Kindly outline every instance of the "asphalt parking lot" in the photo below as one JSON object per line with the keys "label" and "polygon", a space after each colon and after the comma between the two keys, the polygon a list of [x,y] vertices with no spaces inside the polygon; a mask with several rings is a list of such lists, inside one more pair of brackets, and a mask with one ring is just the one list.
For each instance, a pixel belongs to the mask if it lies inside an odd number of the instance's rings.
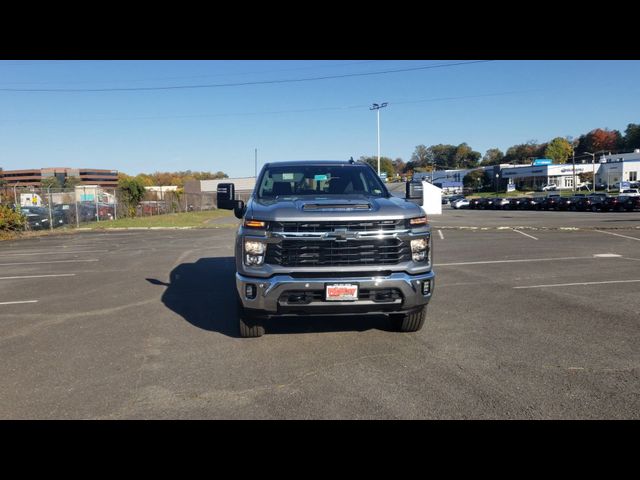
{"label": "asphalt parking lot", "polygon": [[453,211],[445,208],[443,216],[432,218],[437,284],[424,329],[414,334],[394,333],[385,317],[282,319],[267,324],[267,335],[257,339],[239,339],[235,315],[232,228],[205,230],[127,231],[58,235],[0,243],[0,418],[5,419],[254,419],[639,419],[640,407],[640,213],[501,212]]}

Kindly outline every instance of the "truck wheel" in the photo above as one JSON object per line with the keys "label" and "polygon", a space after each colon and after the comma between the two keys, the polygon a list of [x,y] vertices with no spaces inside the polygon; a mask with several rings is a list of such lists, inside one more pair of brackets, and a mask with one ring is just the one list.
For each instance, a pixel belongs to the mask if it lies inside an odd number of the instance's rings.
{"label": "truck wheel", "polygon": [[238,315],[240,336],[244,338],[252,338],[264,336],[265,331],[260,318],[247,312],[242,305],[239,299],[237,300],[238,308]]}
{"label": "truck wheel", "polygon": [[395,315],[391,316],[397,330],[403,332],[414,332],[418,331],[423,327],[426,317],[427,307],[425,306],[418,310],[409,314]]}

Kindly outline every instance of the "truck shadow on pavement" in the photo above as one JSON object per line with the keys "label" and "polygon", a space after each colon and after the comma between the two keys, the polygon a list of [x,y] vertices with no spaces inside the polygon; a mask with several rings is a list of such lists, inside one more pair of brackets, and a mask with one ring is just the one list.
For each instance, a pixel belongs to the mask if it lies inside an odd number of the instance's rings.
{"label": "truck shadow on pavement", "polygon": [[[150,284],[167,287],[162,296],[162,301],[165,306],[181,316],[192,325],[205,330],[218,332],[233,338],[239,338],[238,315],[236,303],[235,282],[235,257],[217,257],[215,258],[201,258],[197,262],[180,264],[171,271],[169,284],[151,277],[146,279]],[[283,334],[321,332],[360,331],[375,329],[386,331],[394,331],[388,317],[382,316],[306,317],[283,317],[267,320],[265,324],[266,334]]]}

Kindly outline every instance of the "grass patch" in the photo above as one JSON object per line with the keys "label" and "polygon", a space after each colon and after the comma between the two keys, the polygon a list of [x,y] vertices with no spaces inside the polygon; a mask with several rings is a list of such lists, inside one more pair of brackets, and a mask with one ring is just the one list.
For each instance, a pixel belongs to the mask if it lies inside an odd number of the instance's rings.
{"label": "grass patch", "polygon": [[120,219],[86,223],[81,225],[81,227],[94,229],[117,228],[124,228],[177,227],[214,228],[222,225],[219,223],[206,223],[212,220],[225,218],[229,217],[229,223],[233,223],[233,212],[229,210],[212,210],[210,211],[194,212],[176,213],[152,216]]}

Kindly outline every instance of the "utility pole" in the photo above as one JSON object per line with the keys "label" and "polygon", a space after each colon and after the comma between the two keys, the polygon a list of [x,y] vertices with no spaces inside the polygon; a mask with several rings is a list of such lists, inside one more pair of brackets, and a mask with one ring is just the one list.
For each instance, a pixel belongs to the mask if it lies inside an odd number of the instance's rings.
{"label": "utility pole", "polygon": [[573,192],[575,195],[576,190],[576,186],[575,167],[575,147],[572,146],[572,152],[573,172]]}
{"label": "utility pole", "polygon": [[381,104],[374,103],[370,109],[371,110],[376,110],[377,116],[377,173],[380,177],[380,117],[379,113],[380,109],[386,107],[389,103],[385,102]]}

